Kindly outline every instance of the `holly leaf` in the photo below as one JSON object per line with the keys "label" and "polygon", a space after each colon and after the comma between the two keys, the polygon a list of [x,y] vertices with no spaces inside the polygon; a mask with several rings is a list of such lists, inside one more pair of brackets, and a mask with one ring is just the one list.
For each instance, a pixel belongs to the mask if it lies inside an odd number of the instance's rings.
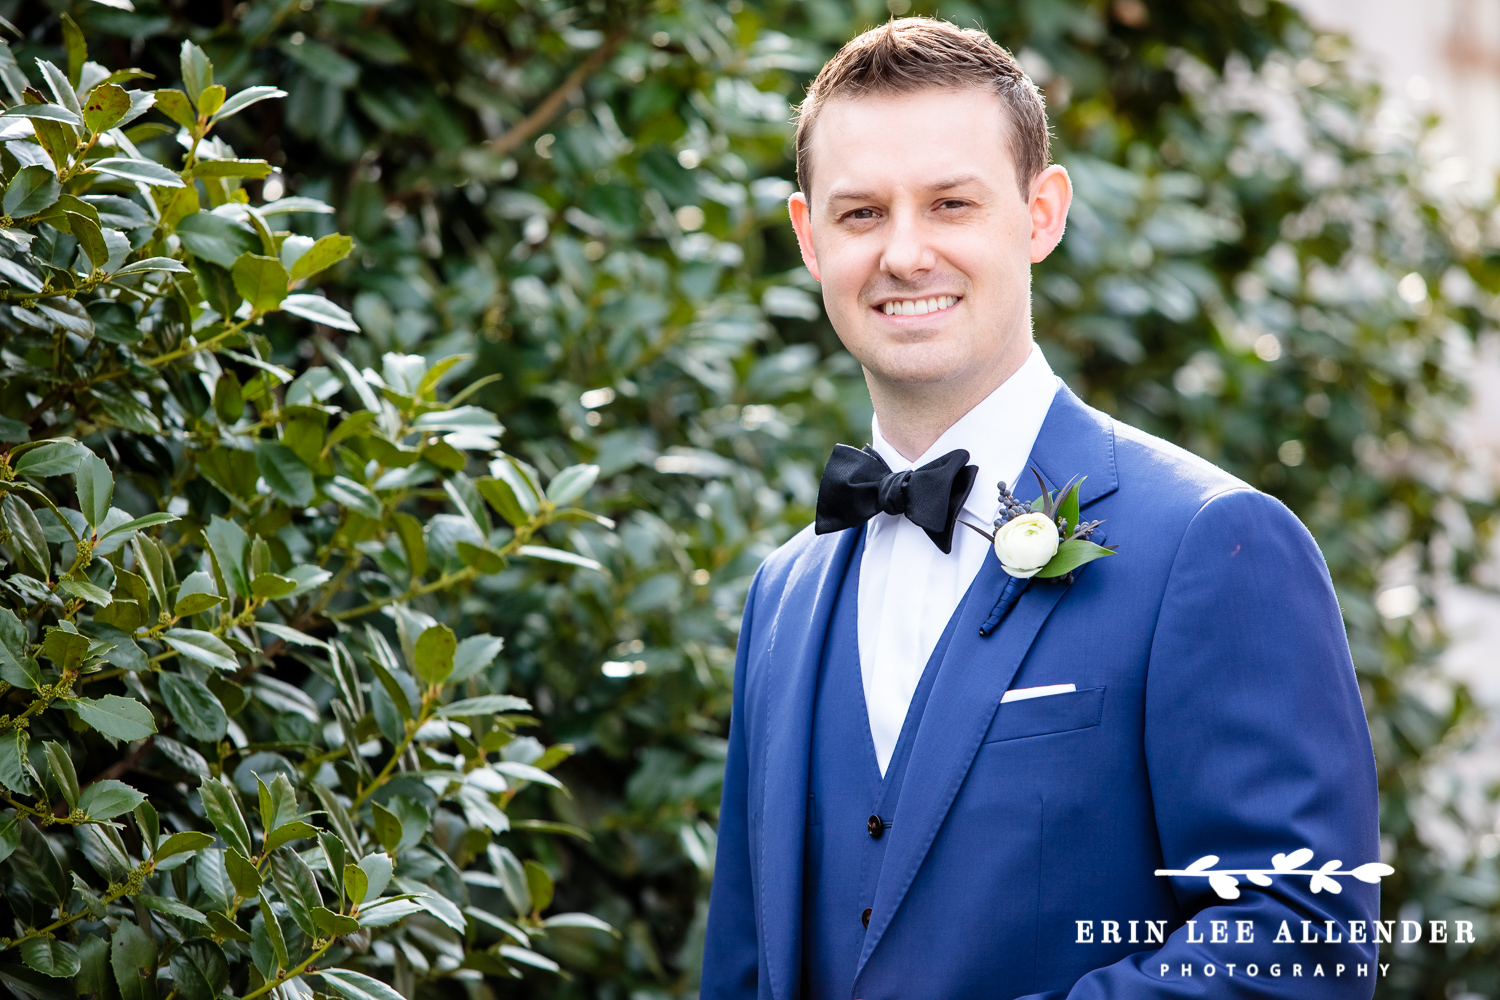
{"label": "holly leaf", "polygon": [[131,97],[124,89],[112,83],[103,83],[93,89],[83,107],[83,123],[90,132],[97,135],[104,132],[118,124],[131,109]]}
{"label": "holly leaf", "polygon": [[81,699],[65,699],[64,704],[75,711],[81,720],[105,736],[127,742],[145,738],[157,731],[154,720],[149,709],[138,701],[112,694],[97,700]]}
{"label": "holly leaf", "polygon": [[257,314],[276,310],[287,295],[288,273],[284,265],[276,258],[246,252],[235,261],[231,272],[236,289]]}

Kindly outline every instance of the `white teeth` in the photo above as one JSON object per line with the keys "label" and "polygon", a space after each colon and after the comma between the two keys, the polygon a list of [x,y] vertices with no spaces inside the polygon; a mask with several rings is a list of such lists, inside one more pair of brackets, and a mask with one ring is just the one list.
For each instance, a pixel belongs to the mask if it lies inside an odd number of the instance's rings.
{"label": "white teeth", "polygon": [[885,315],[903,315],[907,316],[922,315],[948,308],[954,305],[959,299],[955,296],[941,296],[932,298],[913,300],[890,301],[883,304],[881,308]]}

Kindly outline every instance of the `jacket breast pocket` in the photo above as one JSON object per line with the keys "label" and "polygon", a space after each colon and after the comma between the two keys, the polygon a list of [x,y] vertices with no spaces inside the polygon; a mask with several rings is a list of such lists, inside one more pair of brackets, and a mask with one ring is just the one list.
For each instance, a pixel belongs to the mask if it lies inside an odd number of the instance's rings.
{"label": "jacket breast pocket", "polygon": [[1037,736],[1064,733],[1098,726],[1102,718],[1102,709],[1105,687],[1101,686],[1076,691],[1009,702],[1000,705],[983,740],[986,744]]}

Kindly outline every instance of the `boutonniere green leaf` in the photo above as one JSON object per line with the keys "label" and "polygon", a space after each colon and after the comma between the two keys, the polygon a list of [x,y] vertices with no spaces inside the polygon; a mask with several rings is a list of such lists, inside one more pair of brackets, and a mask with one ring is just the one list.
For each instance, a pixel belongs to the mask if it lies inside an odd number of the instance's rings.
{"label": "boutonniere green leaf", "polygon": [[1081,521],[1079,489],[1085,477],[1074,477],[1056,491],[1047,491],[1039,473],[1032,469],[1043,492],[1029,505],[1017,500],[1003,482],[999,484],[1000,508],[993,535],[968,522],[964,523],[990,540],[1005,572],[1018,579],[1037,577],[1046,579],[1067,578],[1064,582],[1070,582],[1073,571],[1094,560],[1116,554],[1117,550],[1097,543],[1089,539],[1103,521]]}

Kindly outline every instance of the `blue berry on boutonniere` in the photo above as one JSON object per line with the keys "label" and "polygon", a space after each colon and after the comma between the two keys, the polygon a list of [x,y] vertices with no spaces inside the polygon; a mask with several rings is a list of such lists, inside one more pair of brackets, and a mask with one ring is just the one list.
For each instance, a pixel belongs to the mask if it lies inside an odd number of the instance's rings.
{"label": "blue berry on boutonniere", "polygon": [[1071,583],[1078,568],[1096,559],[1115,554],[1116,550],[1091,541],[1090,537],[1103,521],[1081,521],[1079,491],[1084,476],[1072,478],[1057,491],[1048,492],[1039,473],[1033,469],[1043,493],[1029,505],[1015,498],[1004,482],[998,484],[1000,508],[994,523],[994,535],[967,522],[963,522],[990,540],[1004,572],[1017,579],[1042,578]]}

